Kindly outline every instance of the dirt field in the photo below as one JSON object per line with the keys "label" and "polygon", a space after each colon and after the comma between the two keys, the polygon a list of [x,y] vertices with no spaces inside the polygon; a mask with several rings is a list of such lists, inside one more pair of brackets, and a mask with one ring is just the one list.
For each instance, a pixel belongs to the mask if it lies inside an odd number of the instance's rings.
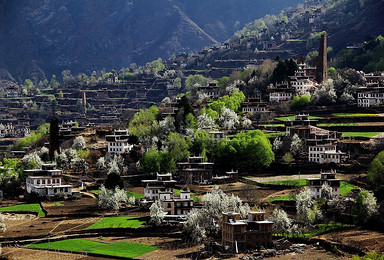
{"label": "dirt field", "polygon": [[321,235],[320,238],[329,241],[343,244],[351,246],[359,249],[367,253],[373,251],[380,253],[384,252],[384,234],[379,232],[367,230],[355,229],[354,230],[350,230],[337,232],[329,234]]}

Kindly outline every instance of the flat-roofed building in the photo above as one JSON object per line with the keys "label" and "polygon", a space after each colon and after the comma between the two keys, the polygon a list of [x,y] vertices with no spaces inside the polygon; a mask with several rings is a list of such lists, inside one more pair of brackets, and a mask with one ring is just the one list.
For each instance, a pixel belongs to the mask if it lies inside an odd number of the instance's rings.
{"label": "flat-roofed building", "polygon": [[40,169],[23,170],[27,176],[26,181],[26,188],[28,193],[35,193],[41,196],[46,196],[51,197],[57,194],[62,193],[68,196],[72,196],[72,185],[63,184],[62,175],[62,170],[56,168],[56,164],[43,164]]}
{"label": "flat-roofed building", "polygon": [[273,222],[265,220],[265,212],[248,212],[248,219],[241,219],[240,213],[232,212],[227,212],[222,214],[222,242],[223,246],[229,246],[231,250],[237,252],[250,249],[254,249],[258,248],[262,246],[271,246],[272,244]]}
{"label": "flat-roofed building", "polygon": [[310,192],[312,197],[316,199],[321,197],[321,189],[323,184],[326,183],[332,188],[332,191],[335,196],[339,196],[340,192],[340,184],[341,180],[336,178],[336,172],[331,170],[332,171],[325,172],[321,172],[320,174],[320,178],[311,178],[307,179],[307,184],[309,187]]}
{"label": "flat-roofed building", "polygon": [[108,144],[108,152],[112,154],[120,154],[128,152],[132,149],[133,145],[129,143],[129,137],[128,130],[114,130],[114,131],[113,135],[106,135],[106,140]]}

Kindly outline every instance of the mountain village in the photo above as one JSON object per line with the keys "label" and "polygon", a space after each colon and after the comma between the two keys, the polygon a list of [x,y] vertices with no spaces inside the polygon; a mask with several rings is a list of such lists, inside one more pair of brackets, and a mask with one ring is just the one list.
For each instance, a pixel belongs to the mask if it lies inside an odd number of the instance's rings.
{"label": "mountain village", "polygon": [[[0,239],[2,259],[122,259],[289,259],[298,259],[352,259],[384,253],[383,217],[384,153],[384,72],[379,70],[371,72],[349,68],[335,68],[335,61],[329,58],[328,33],[319,29],[327,26],[321,16],[334,7],[310,0],[303,7],[291,8],[285,12],[288,22],[284,23],[276,18],[274,27],[264,27],[255,35],[240,35],[194,54],[179,53],[166,60],[158,59],[145,65],[73,76],[70,71],[62,71],[62,83],[55,76],[36,85],[30,80],[0,89],[0,178]],[[368,49],[384,48],[384,37],[376,36],[359,45],[347,46],[349,53],[360,54]],[[297,40],[301,36],[300,25],[311,34],[311,56],[298,55],[308,42]]]}

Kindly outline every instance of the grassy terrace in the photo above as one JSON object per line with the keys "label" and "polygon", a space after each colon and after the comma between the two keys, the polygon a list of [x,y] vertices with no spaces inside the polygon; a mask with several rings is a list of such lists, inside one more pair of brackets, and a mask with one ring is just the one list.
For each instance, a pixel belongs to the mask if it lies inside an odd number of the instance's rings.
{"label": "grassy terrace", "polygon": [[[297,186],[305,186],[306,184],[306,179],[299,179],[295,180],[289,180],[277,181],[263,182],[266,184],[278,185]],[[340,196],[344,196],[348,194],[353,190],[351,189],[357,188],[355,185],[342,181],[340,183]],[[281,196],[271,197],[264,200],[265,202],[282,201],[292,201],[296,200],[296,195],[285,195]]]}
{"label": "grassy terrace", "polygon": [[371,137],[379,134],[382,132],[342,132],[343,136],[348,137]]}
{"label": "grassy terrace", "polygon": [[375,114],[359,113],[333,113],[332,116],[339,117],[374,117],[379,116],[379,114]]}
{"label": "grassy terrace", "polygon": [[[130,191],[126,191],[127,196],[128,198],[132,196],[136,198],[135,199],[145,198],[144,197],[144,195],[142,194]],[[100,190],[91,190],[90,192],[96,194],[97,196],[100,192]]]}
{"label": "grassy terrace", "polygon": [[158,249],[160,247],[148,245],[135,243],[122,242],[118,242],[110,244],[101,243],[83,239],[67,239],[69,240],[64,240],[45,243],[33,244],[26,245],[25,247],[31,248],[50,249],[62,251],[78,252],[89,253],[93,253],[108,256],[122,257],[129,258],[133,258],[145,254],[154,250]]}
{"label": "grassy terrace", "polygon": [[270,138],[281,136],[283,136],[287,133],[285,132],[276,132],[274,133],[264,133],[267,138],[269,137]]}
{"label": "grassy terrace", "polygon": [[271,127],[283,127],[286,125],[282,124],[261,124],[258,126]]}
{"label": "grassy terrace", "polygon": [[24,212],[22,211],[29,212],[34,212],[38,213],[38,217],[45,217],[45,213],[42,210],[41,206],[38,204],[21,204],[17,205],[4,207],[0,207],[0,211],[5,212]]}
{"label": "grassy terrace", "polygon": [[[201,200],[199,197],[195,196],[193,196],[194,194],[195,193],[191,192],[191,198],[192,198],[194,202],[200,202]],[[180,190],[178,189],[174,189],[174,193],[177,195],[180,195]]]}
{"label": "grassy terrace", "polygon": [[142,218],[135,217],[131,216],[120,216],[118,217],[107,217],[86,228],[87,229],[93,229],[114,228],[137,228],[142,226],[145,222],[146,221]]}
{"label": "grassy terrace", "polygon": [[284,196],[280,196],[268,198],[263,201],[267,202],[282,201],[295,201],[296,199],[296,195],[282,195]]}
{"label": "grassy terrace", "polygon": [[295,234],[295,235],[290,233],[288,234],[274,234],[280,236],[293,237],[312,238],[312,237],[320,235],[348,229],[356,227],[354,225],[337,223],[332,223],[330,224],[319,224],[315,226],[317,227],[313,229],[307,233],[301,234]]}
{"label": "grassy terrace", "polygon": [[316,125],[320,127],[335,126],[357,126],[357,124],[355,123],[321,123],[319,124]]}
{"label": "grassy terrace", "polygon": [[[290,120],[294,120],[295,118],[295,116],[284,116],[282,117],[276,117],[273,119],[277,120],[282,121]],[[324,117],[313,116],[309,116],[309,119],[324,119]]]}
{"label": "grassy terrace", "polygon": [[278,181],[274,181],[262,182],[265,184],[278,185],[295,186],[305,186],[306,184],[306,179],[297,179],[295,180],[288,180]]}

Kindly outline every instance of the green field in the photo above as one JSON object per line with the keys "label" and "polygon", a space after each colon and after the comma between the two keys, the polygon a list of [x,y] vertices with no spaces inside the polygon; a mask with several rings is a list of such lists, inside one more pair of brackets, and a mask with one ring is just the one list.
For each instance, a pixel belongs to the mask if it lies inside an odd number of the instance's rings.
{"label": "green field", "polygon": [[[277,117],[273,118],[276,120],[283,121],[291,120],[295,120],[295,116],[285,116],[281,117]],[[309,116],[309,119],[324,119],[324,117],[313,116]]]}
{"label": "green field", "polygon": [[358,124],[354,123],[321,123],[319,124],[316,125],[320,127],[335,126],[355,126]]}
{"label": "green field", "polygon": [[296,199],[296,195],[282,195],[284,196],[279,196],[265,199],[264,201],[266,202],[283,201],[295,201]]}
{"label": "green field", "polygon": [[346,195],[352,191],[352,189],[354,189],[358,187],[354,185],[343,181],[341,181],[340,184],[340,195]]}
{"label": "green field", "polygon": [[268,139],[268,137],[271,138],[281,136],[283,136],[287,133],[285,132],[278,132],[274,133],[264,133],[264,134]]}
{"label": "green field", "polygon": [[141,226],[145,223],[145,219],[131,216],[120,216],[118,217],[105,217],[105,218],[86,228],[87,229],[94,229],[113,228],[137,228]]}
{"label": "green field", "polygon": [[64,240],[45,243],[33,244],[26,245],[25,247],[33,248],[48,249],[77,252],[94,253],[109,256],[115,256],[120,257],[133,258],[150,252],[159,248],[158,246],[152,246],[143,244],[123,242],[118,242],[110,244],[101,243],[83,239],[67,239],[69,240]]}
{"label": "green field", "polygon": [[310,238],[323,234],[331,233],[334,232],[348,229],[356,227],[354,225],[337,223],[332,223],[330,224],[319,224],[315,226],[317,227],[308,232],[303,234],[295,234],[295,235],[290,233],[286,234],[275,234],[278,235],[282,235],[288,237],[293,237]]}
{"label": "green field", "polygon": [[296,180],[288,180],[278,181],[274,181],[262,182],[265,184],[277,185],[290,186],[305,186],[307,183],[306,179],[298,179]]}
{"label": "green field", "polygon": [[127,191],[126,192],[128,198],[132,196],[136,198],[135,199],[145,198],[144,197],[144,196],[145,195],[141,194],[135,192]]}
{"label": "green field", "polygon": [[[137,199],[144,198],[144,196],[145,195],[141,194],[135,192],[127,191],[126,192],[128,198],[132,196],[136,197],[134,198]],[[100,190],[91,190],[90,192],[96,194],[97,196],[100,192]]]}
{"label": "green field", "polygon": [[379,115],[380,114],[375,114],[359,113],[333,113],[332,116],[339,117],[375,117]]}
{"label": "green field", "polygon": [[346,137],[371,137],[379,134],[382,132],[342,132],[342,135]]}
{"label": "green field", "polygon": [[[194,194],[195,193],[191,192],[191,198],[192,198],[194,202],[200,202],[201,200],[199,197],[195,196],[193,196]],[[180,190],[178,189],[174,189],[174,193],[177,195],[180,195]]]}
{"label": "green field", "polygon": [[5,212],[21,211],[30,212],[36,212],[38,213],[38,217],[45,217],[45,213],[42,210],[40,205],[38,204],[21,204],[17,205],[4,207],[0,207],[0,211]]}
{"label": "green field", "polygon": [[261,124],[258,126],[271,127],[283,127],[286,125],[282,124]]}

